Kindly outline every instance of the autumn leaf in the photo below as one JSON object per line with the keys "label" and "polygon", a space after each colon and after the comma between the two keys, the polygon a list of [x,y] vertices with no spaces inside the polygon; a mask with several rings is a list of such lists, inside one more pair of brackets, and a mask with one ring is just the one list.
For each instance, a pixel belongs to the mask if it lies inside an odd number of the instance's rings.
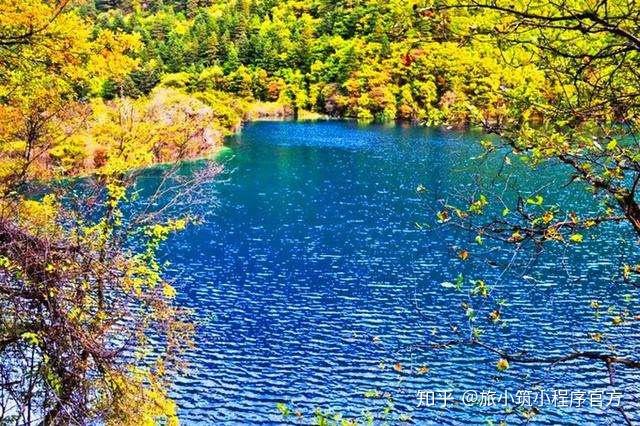
{"label": "autumn leaf", "polygon": [[287,404],[280,402],[276,404],[276,407],[280,413],[283,417],[288,417],[291,413],[291,411]]}
{"label": "autumn leaf", "polygon": [[517,243],[523,241],[524,239],[523,235],[521,234],[519,230],[517,230],[512,233],[512,235],[508,238],[508,242]]}
{"label": "autumn leaf", "polygon": [[569,239],[571,242],[578,243],[582,243],[584,238],[582,234],[579,234],[575,233],[577,234],[572,234]]}
{"label": "autumn leaf", "polygon": [[496,364],[496,368],[500,371],[506,371],[509,367],[509,363],[507,359],[502,358],[498,360],[498,361]]}
{"label": "autumn leaf", "polygon": [[535,205],[537,206],[541,206],[543,203],[544,199],[541,195],[537,195],[526,199],[527,204]]}
{"label": "autumn leaf", "polygon": [[594,332],[589,334],[589,337],[596,342],[600,343],[603,339],[604,338],[602,333],[596,332]]}
{"label": "autumn leaf", "polygon": [[430,370],[428,366],[424,365],[420,367],[419,366],[418,371],[417,369],[418,374],[422,375],[427,374]]}
{"label": "autumn leaf", "polygon": [[466,250],[462,250],[458,253],[458,257],[463,261],[466,261],[469,257],[469,252]]}
{"label": "autumn leaf", "polygon": [[441,210],[443,211],[439,211],[436,215],[437,221],[440,223],[444,223],[450,220],[450,218],[449,213],[445,210]]}
{"label": "autumn leaf", "polygon": [[368,390],[364,392],[364,397],[367,398],[379,398],[380,396],[381,395],[379,390],[375,389],[371,390]]}
{"label": "autumn leaf", "polygon": [[483,214],[485,208],[488,204],[488,201],[485,195],[480,195],[477,199],[470,204],[469,209],[470,212],[479,215]]}
{"label": "autumn leaf", "polygon": [[547,224],[554,220],[554,214],[551,210],[547,211],[542,215],[542,219],[545,224]]}

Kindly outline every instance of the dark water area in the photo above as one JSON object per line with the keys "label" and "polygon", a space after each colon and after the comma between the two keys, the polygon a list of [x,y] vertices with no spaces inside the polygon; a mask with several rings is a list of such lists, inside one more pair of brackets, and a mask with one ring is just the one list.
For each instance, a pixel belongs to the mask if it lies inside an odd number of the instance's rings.
{"label": "dark water area", "polygon": [[[550,184],[565,183],[568,175],[557,165],[534,170],[521,165],[515,156],[500,178],[495,177],[501,161],[479,162],[478,135],[410,127],[359,126],[355,123],[334,121],[313,123],[260,122],[247,125],[237,137],[229,140],[223,176],[207,187],[199,209],[205,220],[170,239],[162,254],[171,263],[169,274],[178,289],[178,303],[193,309],[199,322],[196,348],[189,352],[190,370],[177,379],[173,390],[183,425],[313,423],[316,407],[349,418],[372,416],[376,423],[400,424],[409,418],[415,424],[487,424],[488,420],[518,424],[526,422],[520,409],[497,399],[506,389],[510,400],[517,390],[561,396],[565,391],[576,400],[583,391],[587,402],[567,404],[562,400],[540,402],[532,424],[625,424],[620,412],[607,406],[612,396],[605,364],[585,360],[557,365],[512,365],[504,374],[496,370],[497,355],[481,348],[460,346],[434,351],[428,345],[451,338],[453,324],[466,334],[469,326],[460,315],[461,294],[441,285],[462,273],[468,278],[483,277],[506,301],[503,325],[486,329],[483,340],[511,351],[527,350],[531,356],[561,355],[576,349],[598,348],[588,334],[602,331],[611,347],[638,348],[638,320],[613,327],[607,306],[638,307],[637,292],[612,280],[623,259],[633,259],[637,254],[623,225],[613,225],[585,235],[584,244],[550,249],[534,260],[530,249],[514,255],[513,247],[474,246],[474,236],[461,229],[436,224],[434,214],[439,200],[473,193],[480,182],[512,199],[518,190],[540,188],[547,202],[560,201],[565,205],[583,206],[590,197],[577,186],[555,193]],[[621,403],[632,418],[640,419],[638,372],[617,368],[615,389],[623,394]],[[464,391],[496,392],[496,404],[462,404]],[[419,395],[452,390],[452,401],[425,406]],[[280,402],[303,415],[284,418],[275,406]],[[468,248],[472,255],[467,263],[456,260],[456,249]],[[604,308],[598,319],[589,303],[597,299]],[[503,269],[513,258],[518,267],[502,275]],[[602,406],[588,398],[603,391]],[[420,183],[428,190],[422,196],[415,191]]]}

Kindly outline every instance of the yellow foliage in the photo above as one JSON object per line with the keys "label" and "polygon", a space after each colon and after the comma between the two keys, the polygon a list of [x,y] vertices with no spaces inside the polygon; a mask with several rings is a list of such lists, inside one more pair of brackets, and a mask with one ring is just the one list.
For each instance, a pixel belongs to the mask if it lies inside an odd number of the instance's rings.
{"label": "yellow foliage", "polygon": [[159,378],[146,369],[135,368],[130,374],[112,373],[110,377],[111,384],[118,390],[117,397],[109,403],[113,404],[108,408],[112,415],[107,418],[107,425],[120,426],[156,426],[160,420],[168,426],[175,426],[179,424],[175,402],[168,397],[166,387]]}
{"label": "yellow foliage", "polygon": [[92,48],[92,53],[89,58],[86,69],[90,76],[97,78],[101,81],[110,79],[116,82],[120,82],[134,70],[138,67],[140,61],[128,55],[137,53],[142,47],[141,37],[138,33],[130,34],[122,33],[118,33],[108,30],[102,30],[94,42]]}

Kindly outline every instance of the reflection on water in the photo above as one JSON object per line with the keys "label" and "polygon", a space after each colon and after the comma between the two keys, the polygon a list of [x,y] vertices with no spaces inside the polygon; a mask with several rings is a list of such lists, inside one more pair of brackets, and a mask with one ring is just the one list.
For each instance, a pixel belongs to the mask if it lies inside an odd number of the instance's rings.
{"label": "reflection on water", "polygon": [[[502,375],[495,369],[496,355],[464,347],[432,352],[415,345],[436,340],[447,331],[448,319],[460,299],[440,284],[456,275],[461,265],[452,257],[452,247],[468,245],[474,237],[447,226],[419,230],[414,223],[433,222],[433,214],[426,204],[475,187],[473,176],[478,171],[489,180],[492,167],[469,159],[478,154],[474,136],[408,127],[362,127],[346,122],[294,123],[266,122],[250,124],[230,145],[226,177],[209,188],[211,203],[202,206],[206,222],[171,239],[164,252],[179,290],[179,303],[194,309],[200,322],[197,347],[189,354],[191,369],[177,380],[174,392],[184,424],[273,424],[283,421],[275,405],[282,401],[305,416],[297,422],[310,422],[315,408],[331,409],[349,417],[381,414],[389,402],[384,398],[364,398],[390,392],[395,408],[388,418],[392,424],[408,415],[418,424],[473,424],[504,418],[505,407],[464,407],[460,404],[418,408],[418,391],[451,389],[460,397],[465,390],[605,390],[609,381],[603,365],[583,362],[544,368],[514,366]],[[509,300],[500,340],[489,334],[487,340],[545,355],[569,351],[573,341],[588,343],[588,331],[625,332],[625,347],[637,344],[638,327],[634,322],[615,329],[595,319],[589,304],[591,299],[620,302],[629,289],[610,283],[621,253],[619,229],[608,229],[599,241],[588,241],[574,249],[545,254],[525,278],[513,273],[500,281],[499,288]],[[543,424],[621,424],[620,413],[595,407],[567,408],[543,407],[535,420]],[[556,178],[558,171],[551,167],[534,173],[514,163],[515,175],[510,180],[510,188],[542,186]],[[497,250],[465,263],[466,273],[497,277],[501,270],[478,262],[489,258],[492,264],[504,264],[512,254]],[[625,405],[637,417],[638,375],[620,370],[615,378],[625,390]],[[570,205],[585,196],[577,191],[545,195],[550,199],[560,196]],[[424,198],[415,193],[419,183],[429,190]],[[521,423],[522,418],[512,414],[506,418],[509,423]],[[429,366],[429,373],[419,374],[420,366]],[[636,294],[627,303],[638,306]],[[392,368],[400,362],[402,373]]]}

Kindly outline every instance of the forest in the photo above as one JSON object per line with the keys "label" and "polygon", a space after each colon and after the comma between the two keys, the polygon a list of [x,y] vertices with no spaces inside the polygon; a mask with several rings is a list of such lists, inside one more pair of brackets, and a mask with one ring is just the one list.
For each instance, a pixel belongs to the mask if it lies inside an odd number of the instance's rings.
{"label": "forest", "polygon": [[[516,74],[506,72],[497,53],[488,44],[472,40],[469,36],[472,31],[482,31],[463,17],[459,20],[430,13],[421,2],[310,2],[245,2],[241,1],[202,5],[194,2],[158,5],[147,4],[147,9],[123,6],[103,12],[109,6],[101,4],[85,12],[95,20],[97,29],[138,35],[144,47],[136,55],[144,65],[137,71],[119,81],[105,80],[97,93],[104,98],[112,97],[116,92],[134,97],[146,94],[157,85],[180,88],[210,99],[219,91],[255,101],[278,102],[294,112],[303,109],[338,117],[351,117],[366,121],[406,120],[420,123],[466,125],[474,118],[499,120],[504,101],[500,90],[521,90],[528,96],[539,96],[543,79],[532,64],[524,64]],[[495,24],[486,19],[482,25],[489,30]]]}
{"label": "forest", "polygon": [[[483,131],[482,156],[499,156],[535,168],[549,161],[564,166],[569,182],[580,182],[597,208],[581,215],[562,205],[550,205],[535,191],[511,205],[476,191],[467,199],[443,202],[432,215],[433,223],[464,228],[481,247],[486,238],[514,247],[578,246],[601,225],[614,224],[640,235],[640,206],[635,196],[640,178],[640,150],[637,140],[640,46],[640,8],[633,2],[599,0],[555,2],[532,1],[312,0],[0,0],[0,423],[14,424],[178,424],[176,403],[168,396],[173,376],[183,367],[183,354],[198,343],[190,312],[174,304],[176,289],[165,278],[157,252],[169,237],[200,221],[197,215],[177,207],[198,199],[198,189],[223,171],[214,160],[225,138],[240,131],[244,123],[260,119],[348,119],[364,123],[395,123]],[[487,326],[470,320],[464,344],[483,347],[498,358],[498,370],[505,370],[523,357],[484,344],[479,336],[502,318],[502,306],[487,302],[492,293],[483,279],[472,281],[469,298],[483,300]],[[640,368],[623,348],[582,351],[539,362],[586,359],[612,367]],[[143,207],[138,204],[137,180],[151,165],[162,165],[164,175]],[[636,289],[640,265],[631,253],[619,270],[621,283]],[[606,317],[616,326],[635,321],[634,308],[614,306]],[[182,176],[179,164],[198,157],[211,160],[193,176]],[[502,213],[490,219],[485,212],[496,204]],[[477,315],[464,301],[462,316]],[[456,253],[463,264],[472,248]],[[590,337],[598,343],[604,338],[600,331]],[[447,283],[459,291],[462,282]]]}
{"label": "forest", "polygon": [[103,80],[94,93],[107,100],[117,94],[134,97],[146,95],[157,85],[185,90],[214,106],[220,92],[244,99],[262,102],[278,102],[295,114],[300,108],[338,117],[351,117],[366,121],[384,121],[403,120],[428,124],[450,123],[457,126],[468,124],[473,120],[497,121],[504,115],[504,99],[500,91],[517,90],[530,97],[540,96],[543,84],[541,75],[532,64],[523,64],[515,74],[501,66],[499,54],[488,44],[472,40],[469,36],[473,31],[490,30],[497,21],[483,20],[481,29],[471,24],[469,18],[453,19],[429,12],[421,2],[258,2],[240,1],[203,4],[197,2],[136,5],[99,3],[83,12],[95,22],[95,30],[134,35],[143,45],[135,55],[141,65],[138,70],[118,80]]}

